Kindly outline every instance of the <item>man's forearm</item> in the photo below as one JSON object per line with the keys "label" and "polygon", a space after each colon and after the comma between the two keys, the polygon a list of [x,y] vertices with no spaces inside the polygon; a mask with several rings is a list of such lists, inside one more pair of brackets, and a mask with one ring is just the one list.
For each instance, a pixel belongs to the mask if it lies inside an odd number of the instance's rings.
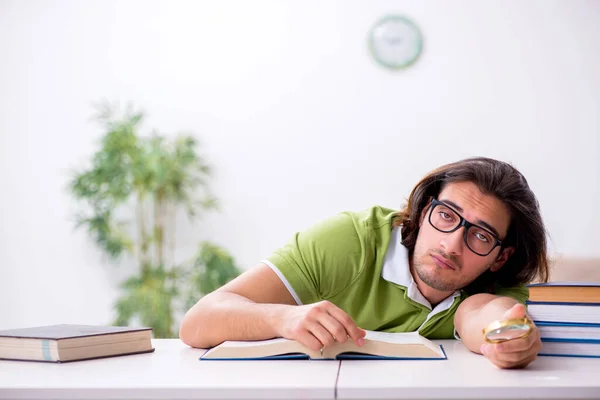
{"label": "man's forearm", "polygon": [[[482,331],[486,327],[492,322],[497,320],[501,320],[505,312],[518,303],[515,299],[508,297],[500,297],[489,295],[475,295],[480,297],[482,305],[478,308],[466,313],[455,322],[458,333],[461,339],[467,348],[473,352],[480,353],[480,346],[484,343]],[[485,296],[491,296],[487,300]]]}
{"label": "man's forearm", "polygon": [[180,337],[182,341],[190,346],[200,348],[209,348],[221,343],[226,340],[260,340],[272,338],[277,336],[277,322],[284,309],[292,306],[280,304],[259,304],[237,294],[226,292],[214,292],[204,297],[186,313],[180,328]]}

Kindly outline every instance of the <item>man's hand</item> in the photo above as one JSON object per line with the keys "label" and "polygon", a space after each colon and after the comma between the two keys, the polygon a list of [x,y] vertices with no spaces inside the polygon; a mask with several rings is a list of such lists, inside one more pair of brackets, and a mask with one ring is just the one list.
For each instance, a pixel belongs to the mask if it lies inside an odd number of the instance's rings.
{"label": "man's hand", "polygon": [[281,337],[295,340],[314,350],[319,350],[336,342],[345,343],[350,337],[357,345],[361,346],[364,342],[364,337],[366,333],[363,329],[358,328],[354,321],[341,309],[328,301],[322,301],[317,303],[307,305],[286,307],[285,312],[280,315],[279,325],[278,330]]}
{"label": "man's hand", "polygon": [[[533,361],[536,357],[541,348],[541,343],[539,331],[534,325],[533,330],[527,337],[523,338],[515,339],[495,344],[486,343],[481,346],[481,353],[487,357],[492,363],[501,368],[523,368]],[[505,319],[511,319],[522,318],[526,316],[526,308],[521,304],[515,304],[513,307],[506,311],[503,317]]]}

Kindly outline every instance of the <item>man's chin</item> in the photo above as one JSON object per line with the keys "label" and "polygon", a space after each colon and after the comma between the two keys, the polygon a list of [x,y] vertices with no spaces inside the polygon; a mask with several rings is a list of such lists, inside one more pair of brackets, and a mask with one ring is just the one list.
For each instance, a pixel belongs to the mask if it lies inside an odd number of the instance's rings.
{"label": "man's chin", "polygon": [[434,265],[420,265],[417,269],[417,274],[422,282],[433,289],[440,291],[454,291],[456,287],[460,286],[442,278],[442,277],[457,271],[449,269],[443,269]]}
{"label": "man's chin", "polygon": [[428,281],[423,280],[424,283],[431,288],[438,291],[443,292],[453,292],[457,290],[455,285],[448,284],[447,282],[442,282],[438,280],[426,280]]}

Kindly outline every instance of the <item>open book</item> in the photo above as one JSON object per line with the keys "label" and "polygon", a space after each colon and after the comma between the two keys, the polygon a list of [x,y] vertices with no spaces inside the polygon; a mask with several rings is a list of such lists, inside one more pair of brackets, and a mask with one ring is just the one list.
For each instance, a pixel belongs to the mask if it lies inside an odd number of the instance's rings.
{"label": "open book", "polygon": [[437,345],[415,332],[403,333],[391,333],[367,331],[363,346],[358,346],[349,338],[346,343],[337,343],[320,351],[315,351],[293,340],[281,338],[259,341],[226,341],[206,352],[200,359],[205,360],[280,359],[447,359],[441,345]]}

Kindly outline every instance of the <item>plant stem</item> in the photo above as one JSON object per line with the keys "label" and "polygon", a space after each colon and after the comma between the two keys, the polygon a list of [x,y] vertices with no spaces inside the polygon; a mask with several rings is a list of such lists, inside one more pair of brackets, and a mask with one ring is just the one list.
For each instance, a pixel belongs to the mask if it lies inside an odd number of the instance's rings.
{"label": "plant stem", "polygon": [[167,208],[168,219],[170,223],[169,233],[168,238],[170,258],[170,264],[173,265],[175,264],[175,244],[176,244],[175,240],[176,228],[176,208],[175,204],[171,204],[171,206]]}
{"label": "plant stem", "polygon": [[146,226],[145,222],[144,201],[144,197],[141,191],[138,191],[137,196],[137,211],[139,236],[138,241],[138,260],[143,269],[148,263],[148,259],[147,254],[148,248]]}
{"label": "plant stem", "polygon": [[156,261],[157,265],[164,265],[164,221],[163,214],[164,202],[163,198],[162,191],[158,190],[155,196],[154,213],[154,223],[155,243]]}

